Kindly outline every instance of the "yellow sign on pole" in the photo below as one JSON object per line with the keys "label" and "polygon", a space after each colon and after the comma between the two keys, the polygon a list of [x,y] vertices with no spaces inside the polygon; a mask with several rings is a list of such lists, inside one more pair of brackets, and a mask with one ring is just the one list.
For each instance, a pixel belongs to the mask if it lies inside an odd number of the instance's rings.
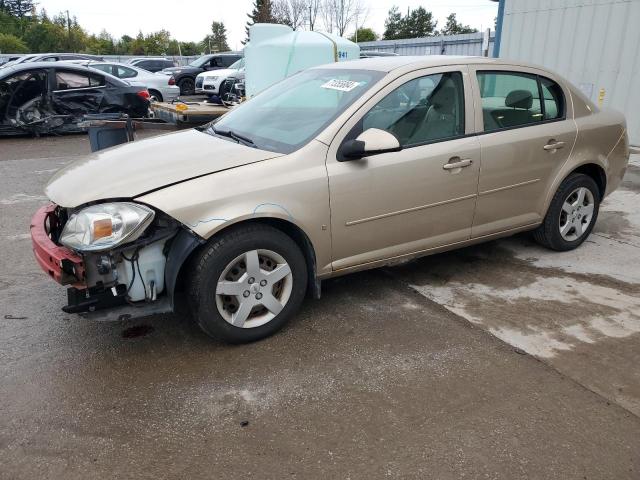
{"label": "yellow sign on pole", "polygon": [[606,92],[605,88],[601,88],[599,91],[598,100],[598,106],[601,107],[602,107],[603,103],[605,98]]}

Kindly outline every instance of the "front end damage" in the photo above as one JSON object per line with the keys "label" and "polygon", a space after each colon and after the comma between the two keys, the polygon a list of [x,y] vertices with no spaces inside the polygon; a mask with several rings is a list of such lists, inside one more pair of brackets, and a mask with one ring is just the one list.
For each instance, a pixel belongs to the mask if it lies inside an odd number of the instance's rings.
{"label": "front end damage", "polygon": [[66,224],[75,211],[51,204],[40,208],[32,218],[31,233],[34,255],[41,268],[58,283],[69,286],[67,293],[68,304],[61,309],[68,313],[75,313],[96,320],[121,320],[174,311],[176,287],[180,267],[187,257],[202,241],[171,218],[157,214],[141,236],[131,242],[103,251],[91,251],[79,252],[62,245],[60,239]]}

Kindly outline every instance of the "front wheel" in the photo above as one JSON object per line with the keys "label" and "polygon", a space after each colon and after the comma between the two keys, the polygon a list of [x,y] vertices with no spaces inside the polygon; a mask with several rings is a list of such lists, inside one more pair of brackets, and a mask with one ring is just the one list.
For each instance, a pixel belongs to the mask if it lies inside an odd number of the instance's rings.
{"label": "front wheel", "polygon": [[194,318],[205,333],[230,343],[245,343],[258,340],[271,335],[283,327],[298,310],[305,296],[307,284],[307,271],[304,257],[299,247],[289,236],[274,228],[261,224],[236,228],[217,237],[204,249],[196,259],[189,287],[190,304]]}
{"label": "front wheel", "polygon": [[598,186],[592,178],[583,174],[572,174],[563,181],[553,198],[544,221],[534,232],[534,237],[537,242],[553,250],[564,251],[575,249],[584,242],[591,232],[594,226],[598,216],[600,200],[600,194]]}

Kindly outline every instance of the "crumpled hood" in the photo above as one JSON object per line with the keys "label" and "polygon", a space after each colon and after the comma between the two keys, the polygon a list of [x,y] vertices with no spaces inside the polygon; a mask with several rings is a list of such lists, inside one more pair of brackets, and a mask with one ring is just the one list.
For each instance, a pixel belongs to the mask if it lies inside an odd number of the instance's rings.
{"label": "crumpled hood", "polygon": [[45,188],[45,193],[51,201],[64,207],[76,207],[86,203],[109,199],[136,197],[144,193],[200,176],[280,156],[281,154],[252,148],[206,134],[194,129],[133,142],[96,152],[65,167],[54,175]]}

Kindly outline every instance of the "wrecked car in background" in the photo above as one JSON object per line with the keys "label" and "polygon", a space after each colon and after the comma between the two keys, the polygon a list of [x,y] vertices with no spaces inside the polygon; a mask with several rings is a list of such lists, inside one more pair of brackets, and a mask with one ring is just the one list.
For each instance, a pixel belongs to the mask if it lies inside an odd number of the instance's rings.
{"label": "wrecked car in background", "polygon": [[120,113],[136,118],[148,116],[149,94],[145,87],[132,85],[95,69],[57,62],[44,62],[32,63],[26,62],[0,70],[0,135],[42,134],[51,133],[76,132],[85,130],[79,124],[87,114]]}

